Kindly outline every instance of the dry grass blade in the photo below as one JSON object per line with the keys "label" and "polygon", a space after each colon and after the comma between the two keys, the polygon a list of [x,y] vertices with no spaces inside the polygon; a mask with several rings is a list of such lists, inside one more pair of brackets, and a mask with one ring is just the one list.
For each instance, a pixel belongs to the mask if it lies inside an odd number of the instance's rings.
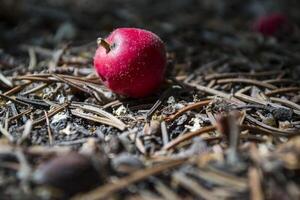
{"label": "dry grass blade", "polygon": [[122,131],[125,130],[125,127],[120,125],[121,124],[117,123],[114,121],[105,117],[100,117],[95,115],[84,113],[83,111],[72,109],[74,110],[71,110],[72,115],[79,117],[96,122],[103,124],[105,124],[116,128]]}
{"label": "dry grass blade", "polygon": [[85,88],[83,88],[79,85],[75,83],[74,82],[62,77],[62,76],[56,74],[52,74],[53,77],[66,84],[67,84],[72,87],[78,89],[78,90],[88,94],[92,95],[91,91],[89,89]]}
{"label": "dry grass blade", "polygon": [[123,122],[113,115],[98,107],[90,105],[84,105],[76,104],[72,104],[72,106],[79,108],[83,110],[91,112],[98,115],[103,116],[114,122],[114,124],[118,124],[120,130],[125,130],[126,126]]}

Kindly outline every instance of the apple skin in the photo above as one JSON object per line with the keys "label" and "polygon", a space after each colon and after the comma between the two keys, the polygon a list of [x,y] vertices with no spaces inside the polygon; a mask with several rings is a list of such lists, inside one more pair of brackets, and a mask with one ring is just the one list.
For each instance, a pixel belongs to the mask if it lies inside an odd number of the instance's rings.
{"label": "apple skin", "polygon": [[110,46],[111,50],[107,52],[106,48],[100,45],[96,51],[94,58],[94,66],[97,73],[102,80],[104,84],[114,92],[123,95],[136,98],[148,96],[157,90],[160,86],[164,79],[164,75],[166,66],[166,53],[165,46],[161,39],[155,34],[146,30],[135,28],[118,28],[111,33],[105,40]]}
{"label": "apple skin", "polygon": [[293,28],[290,22],[289,21],[287,16],[281,13],[272,13],[262,16],[256,20],[253,24],[253,30],[256,32],[258,32],[265,36],[276,36],[274,37],[281,36],[285,36],[285,34],[290,33],[291,33]]}

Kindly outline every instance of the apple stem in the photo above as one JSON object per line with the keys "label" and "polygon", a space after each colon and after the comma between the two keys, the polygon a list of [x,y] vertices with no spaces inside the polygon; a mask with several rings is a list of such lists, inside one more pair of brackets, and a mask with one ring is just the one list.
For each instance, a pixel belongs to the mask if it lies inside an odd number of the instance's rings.
{"label": "apple stem", "polygon": [[97,41],[98,46],[100,46],[100,45],[106,49],[106,53],[109,53],[111,49],[111,47],[109,43],[104,39],[102,38],[98,38]]}

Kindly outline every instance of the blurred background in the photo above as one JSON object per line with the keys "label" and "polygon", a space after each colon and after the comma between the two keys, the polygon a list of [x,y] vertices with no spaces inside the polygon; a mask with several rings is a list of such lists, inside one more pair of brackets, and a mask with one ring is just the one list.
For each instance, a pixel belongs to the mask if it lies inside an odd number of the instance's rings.
{"label": "blurred background", "polygon": [[228,1],[218,0],[173,0],[169,1],[157,0],[42,0],[1,0],[0,7],[0,42],[1,46],[7,48],[11,47],[11,42],[18,43],[28,43],[38,45],[42,44],[55,46],[63,41],[72,41],[72,43],[80,43],[88,41],[93,41],[98,36],[107,34],[116,27],[126,27],[131,26],[149,29],[159,34],[167,40],[169,35],[180,33],[193,29],[199,29],[207,27],[218,29],[225,31],[237,26],[240,31],[249,29],[250,24],[253,19],[270,12],[283,12],[296,23],[300,22],[299,9],[299,1],[295,0],[250,0],[246,1],[240,0],[232,0]]}
{"label": "blurred background", "polygon": [[[167,1],[157,0],[38,0],[0,0],[0,54],[3,60],[10,60],[9,54],[14,56],[14,62],[10,66],[30,65],[28,54],[30,48],[41,47],[52,50],[69,48],[70,52],[78,54],[79,50],[89,55],[85,56],[89,61],[91,66],[93,54],[96,48],[96,37],[104,37],[117,27],[136,27],[148,29],[156,33],[165,41],[170,57],[174,62],[185,65],[185,70],[191,71],[200,65],[211,61],[224,55],[228,56],[247,55],[247,59],[251,59],[261,46],[263,41],[253,29],[253,25],[260,17],[274,13],[281,13],[293,28],[298,26],[300,22],[299,8],[300,0],[250,0],[246,1],[240,0],[173,0]],[[283,47],[278,48],[281,52],[288,45],[290,52],[297,52],[299,48],[299,31],[284,31],[277,36],[276,44],[284,40]],[[267,66],[271,62],[277,64],[280,68],[291,63],[282,63],[282,58],[267,55],[268,58],[256,59],[253,66]],[[34,49],[39,54],[50,56],[42,49]],[[25,73],[20,66],[17,73]],[[2,73],[9,75],[12,71]],[[91,48],[82,48],[82,46]],[[175,70],[174,74],[178,74]]]}

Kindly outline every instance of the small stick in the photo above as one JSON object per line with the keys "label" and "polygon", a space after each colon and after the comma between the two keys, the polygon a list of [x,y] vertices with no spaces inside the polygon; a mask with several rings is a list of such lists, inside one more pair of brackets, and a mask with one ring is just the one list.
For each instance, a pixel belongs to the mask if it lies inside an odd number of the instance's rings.
{"label": "small stick", "polygon": [[253,85],[258,86],[269,89],[277,89],[277,87],[268,83],[265,83],[257,80],[241,78],[233,78],[229,79],[222,79],[217,81],[218,84],[231,83],[242,83],[249,84]]}
{"label": "small stick", "polygon": [[32,120],[27,120],[27,122],[25,123],[23,132],[21,138],[17,141],[17,145],[18,143],[19,145],[23,143],[23,141],[27,139],[29,137],[32,130]]}
{"label": "small stick", "polygon": [[250,192],[251,200],[263,200],[264,198],[262,187],[261,180],[259,179],[261,179],[257,168],[251,167],[248,171],[249,182]]}
{"label": "small stick", "polygon": [[[48,112],[48,117],[50,118],[56,114],[64,110],[69,104],[70,103],[64,103],[63,105],[59,106],[58,106],[51,111]],[[33,129],[36,125],[40,124],[46,120],[45,116],[44,115],[43,117],[41,117],[33,121],[32,126]],[[22,126],[17,129],[20,130],[24,129],[24,126]]]}
{"label": "small stick", "polygon": [[0,132],[11,142],[15,141],[14,140],[13,136],[5,129],[4,128],[0,123]]}
{"label": "small stick", "polygon": [[265,83],[274,84],[272,85],[277,84],[295,84],[300,85],[300,82],[295,80],[287,79],[272,79],[263,81]]}
{"label": "small stick", "polygon": [[300,105],[297,104],[293,102],[286,99],[283,99],[274,97],[270,97],[270,100],[273,102],[283,104],[283,105],[293,109],[295,109],[294,111],[294,113],[296,109],[298,112],[295,113],[298,113],[300,112]]}
{"label": "small stick", "polygon": [[207,126],[202,128],[197,131],[193,132],[189,132],[183,135],[182,135],[171,141],[163,147],[163,150],[169,150],[175,147],[182,142],[183,142],[201,134],[216,130],[216,126]]}
{"label": "small stick", "polygon": [[273,96],[279,94],[291,92],[296,92],[300,90],[300,87],[284,87],[286,88],[281,88],[270,91],[265,93],[266,96]]}
{"label": "small stick", "polygon": [[87,88],[83,88],[73,82],[62,77],[56,74],[52,74],[53,77],[58,79],[59,80],[72,87],[78,89],[78,90],[83,92],[86,93],[87,93],[92,96],[93,95],[91,91],[89,91],[91,90]]}
{"label": "small stick", "polygon": [[247,114],[246,119],[249,121],[256,124],[257,125],[262,127],[263,128],[270,130],[272,135],[283,136],[289,137],[299,134],[300,131],[296,129],[294,131],[290,131],[276,128],[263,123],[263,122],[258,121],[258,120],[253,117],[252,118],[249,114],[248,116]]}
{"label": "small stick", "polygon": [[147,113],[146,115],[146,119],[149,120],[152,116],[154,113],[163,102],[164,102],[166,98],[170,97],[175,91],[176,90],[180,89],[182,87],[178,86],[173,86],[173,87],[165,91],[155,103],[152,107]]}
{"label": "small stick", "polygon": [[31,81],[28,81],[28,82],[21,85],[16,86],[8,91],[5,92],[4,95],[10,96],[20,91],[26,87],[27,86],[31,84]]}
{"label": "small stick", "polygon": [[225,98],[226,99],[230,99],[234,102],[238,104],[240,104],[244,105],[245,103],[234,97],[229,94],[225,93],[226,92],[219,91],[215,89],[207,87],[194,83],[185,83],[188,85],[194,87],[200,91],[214,95]]}
{"label": "small stick", "polygon": [[163,122],[161,122],[161,129],[162,137],[163,145],[165,146],[169,141],[168,131],[167,130],[166,124],[163,120]]}
{"label": "small stick", "polygon": [[20,94],[24,96],[25,96],[29,94],[34,93],[48,86],[48,83],[44,83],[40,85],[24,92],[22,93]]}
{"label": "small stick", "polygon": [[28,52],[29,56],[30,60],[29,58],[29,63],[28,70],[30,71],[34,70],[35,66],[36,68],[37,63],[37,59],[36,54],[34,48],[28,48]]}
{"label": "small stick", "polygon": [[196,195],[199,199],[214,200],[221,199],[211,190],[207,189],[201,185],[195,180],[192,179],[183,173],[181,172],[177,172],[173,174],[173,179],[181,185],[187,190]]}
{"label": "small stick", "polygon": [[14,98],[8,96],[4,94],[0,94],[0,98],[1,96],[2,98],[7,100],[10,101],[11,101],[20,105],[29,107],[29,104],[19,101]]}
{"label": "small stick", "polygon": [[50,108],[50,105],[42,100],[36,100],[23,97],[19,96],[20,97],[16,97],[16,101],[17,100],[21,102],[23,102],[30,105],[34,107],[48,109]]}
{"label": "small stick", "polygon": [[45,110],[44,112],[46,121],[48,134],[49,139],[49,143],[52,147],[53,143],[53,139],[51,130],[49,120],[48,114]]}
{"label": "small stick", "polygon": [[4,129],[8,130],[9,121],[8,120],[9,112],[7,112],[5,113],[6,117],[5,115],[4,125]]}
{"label": "small stick", "polygon": [[5,86],[10,88],[14,86],[13,85],[11,81],[7,78],[0,72],[0,82],[2,82]]}
{"label": "small stick", "polygon": [[160,180],[156,180],[154,184],[154,186],[158,193],[160,193],[163,197],[164,199],[169,200],[178,200],[183,199],[179,197],[176,193],[176,192],[171,189],[161,181]]}
{"label": "small stick", "polygon": [[17,119],[24,115],[28,114],[32,112],[33,108],[30,108],[16,115],[9,118],[8,119],[9,122]]}
{"label": "small stick", "polygon": [[197,109],[201,108],[207,105],[212,101],[210,100],[202,100],[204,101],[197,102],[193,104],[187,106],[181,109],[177,112],[174,114],[167,117],[166,120],[167,122],[172,121],[176,119],[180,116],[186,112],[190,110]]}
{"label": "small stick", "polygon": [[280,73],[280,71],[267,71],[263,72],[249,73],[236,72],[238,73],[228,73],[214,74],[216,73],[209,75],[205,76],[205,78],[204,79],[208,81],[208,80],[224,78],[230,78],[243,76],[252,77],[267,76],[271,76],[276,75]]}

